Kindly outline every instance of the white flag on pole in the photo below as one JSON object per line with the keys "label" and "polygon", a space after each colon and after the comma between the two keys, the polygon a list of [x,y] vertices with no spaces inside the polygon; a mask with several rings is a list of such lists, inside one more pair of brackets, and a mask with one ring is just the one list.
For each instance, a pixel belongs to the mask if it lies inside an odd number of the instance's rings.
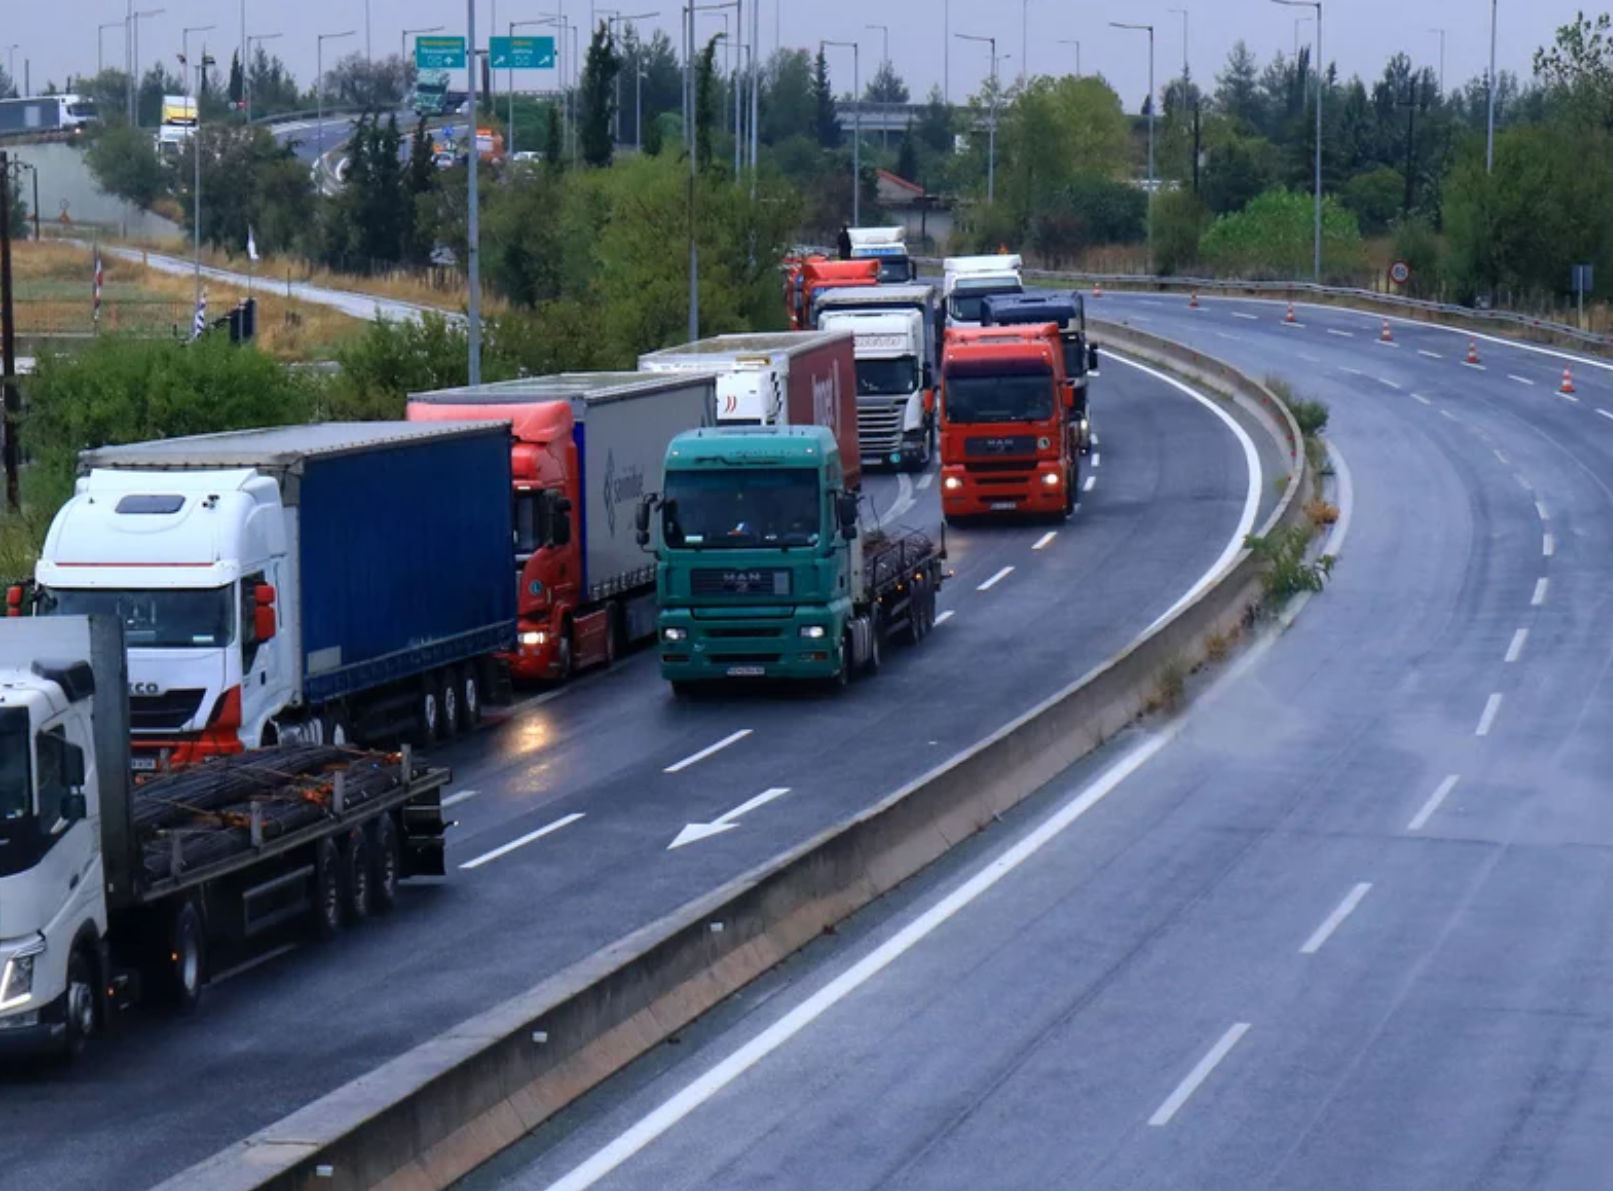
{"label": "white flag on pole", "polygon": [[250,261],[257,262],[261,259],[256,246],[254,233],[250,224],[248,228],[247,245],[247,253]]}

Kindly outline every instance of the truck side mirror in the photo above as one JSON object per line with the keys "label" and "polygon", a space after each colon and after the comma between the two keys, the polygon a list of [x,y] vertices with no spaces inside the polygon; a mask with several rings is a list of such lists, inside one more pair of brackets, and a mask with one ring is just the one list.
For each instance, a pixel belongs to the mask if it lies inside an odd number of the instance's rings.
{"label": "truck side mirror", "polygon": [[1099,354],[1097,345],[1089,345],[1087,351],[1087,370],[1089,374],[1095,376],[1099,375]]}
{"label": "truck side mirror", "polygon": [[[84,749],[69,743],[63,743],[61,761],[64,784],[72,790],[81,790],[87,781]],[[84,817],[85,813],[80,811],[79,818]]]}
{"label": "truck side mirror", "polygon": [[571,537],[571,526],[570,515],[573,506],[569,500],[563,497],[555,501],[553,507],[555,519],[552,528],[552,544],[557,547],[563,547],[569,544]]}
{"label": "truck side mirror", "polygon": [[87,797],[81,793],[69,793],[62,797],[59,810],[59,816],[61,820],[69,824],[83,820],[88,817]]}
{"label": "truck side mirror", "polygon": [[934,382],[932,365],[927,360],[922,366],[922,387],[925,389],[933,389]]}
{"label": "truck side mirror", "polygon": [[276,589],[270,584],[257,584],[254,590],[254,605],[253,614],[254,636],[256,644],[265,643],[274,638],[277,630],[275,609]]}
{"label": "truck side mirror", "polygon": [[836,511],[842,533],[847,540],[853,540],[857,537],[859,518],[858,498],[855,493],[841,492],[836,496]]}
{"label": "truck side mirror", "polygon": [[651,540],[650,527],[652,514],[657,498],[655,493],[646,493],[640,500],[635,510],[635,537],[640,549],[648,550]]}

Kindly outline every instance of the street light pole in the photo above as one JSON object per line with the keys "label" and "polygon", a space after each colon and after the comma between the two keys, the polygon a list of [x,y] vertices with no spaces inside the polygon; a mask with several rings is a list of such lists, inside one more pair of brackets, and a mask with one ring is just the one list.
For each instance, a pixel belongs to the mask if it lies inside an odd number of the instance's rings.
{"label": "street light pole", "polygon": [[[216,25],[182,28],[182,45],[181,62],[185,70],[189,71],[190,65],[188,51],[188,33],[215,30]],[[199,113],[200,93],[200,84],[199,79],[196,94],[196,99]]]}
{"label": "street light pole", "polygon": [[[881,71],[887,70],[889,66],[889,26],[884,24],[868,24],[864,28],[881,31],[882,35],[882,46]],[[882,148],[888,151],[888,141],[889,121],[885,120],[882,126]]]}
{"label": "street light pole", "polygon": [[961,33],[953,35],[959,39],[987,43],[990,50],[992,103],[990,115],[988,119],[988,204],[994,204],[995,148],[995,141],[998,94],[998,57],[995,37]]}
{"label": "street light pole", "polygon": [[476,129],[477,77],[475,15],[476,0],[467,0],[467,16],[469,143],[467,193],[467,264],[468,286],[467,320],[468,338],[468,384],[481,384],[481,322],[480,311],[478,179],[479,145]]}
{"label": "street light pole", "polygon": [[1022,0],[1022,47],[1020,71],[1019,78],[1022,85],[1028,77],[1028,9],[1030,0]]}
{"label": "street light pole", "polygon": [[315,170],[317,171],[323,158],[323,80],[322,55],[324,42],[356,35],[355,29],[341,32],[316,35],[316,76],[314,86],[316,94],[316,147]]}
{"label": "street light pole", "polygon": [[440,24],[435,26],[403,29],[400,33],[400,57],[406,65],[409,60],[407,52],[407,40],[411,35],[440,32],[446,27]]}
{"label": "street light pole", "polygon": [[1272,0],[1275,3],[1289,7],[1309,7],[1315,9],[1316,34],[1316,60],[1314,64],[1317,85],[1314,164],[1314,224],[1313,279],[1318,285],[1321,280],[1322,242],[1322,113],[1325,85],[1322,50],[1323,45],[1322,0]]}
{"label": "street light pole", "polygon": [[856,41],[836,40],[820,40],[820,54],[825,47],[832,46],[852,49],[854,57],[853,105],[854,119],[853,189],[853,226],[860,226],[860,112],[861,108],[860,91],[860,47]]}
{"label": "street light pole", "polygon": [[1157,186],[1155,172],[1155,119],[1157,104],[1155,96],[1155,27],[1151,24],[1141,24],[1110,22],[1113,27],[1147,32],[1149,43],[1148,143],[1148,247],[1149,273],[1154,271],[1154,222],[1152,214]]}
{"label": "street light pole", "polygon": [[[247,64],[244,60],[242,66],[242,88],[247,122],[251,121],[251,105],[250,70]],[[250,58],[254,43],[260,44],[264,41],[280,38],[284,34],[277,32],[263,35],[249,35],[246,40],[248,51],[248,58]]]}
{"label": "street light pole", "polygon": [[1082,77],[1081,56],[1081,39],[1060,39],[1058,44],[1065,45],[1074,45],[1075,49],[1075,63],[1076,67],[1075,74],[1077,78]]}
{"label": "street light pole", "polygon": [[97,75],[104,73],[104,58],[103,47],[105,30],[119,26],[122,22],[115,21],[102,24],[98,26],[97,43]]}
{"label": "street light pole", "polygon": [[1492,0],[1490,54],[1488,85],[1486,151],[1486,173],[1493,173],[1496,94],[1497,87],[1496,64],[1497,0]]}
{"label": "street light pole", "polygon": [[1184,94],[1185,103],[1185,90],[1190,78],[1189,55],[1189,11],[1184,8],[1170,8],[1168,12],[1182,16],[1183,32],[1183,45],[1182,49]]}
{"label": "street light pole", "polygon": [[137,78],[139,59],[138,53],[139,37],[139,21],[166,13],[164,8],[133,12],[131,20],[132,34],[132,67],[130,79],[131,99],[131,125],[138,128],[139,83]]}
{"label": "street light pole", "polygon": [[1427,32],[1437,34],[1439,39],[1439,84],[1442,101],[1445,95],[1445,52],[1446,30],[1442,28],[1431,28]]}

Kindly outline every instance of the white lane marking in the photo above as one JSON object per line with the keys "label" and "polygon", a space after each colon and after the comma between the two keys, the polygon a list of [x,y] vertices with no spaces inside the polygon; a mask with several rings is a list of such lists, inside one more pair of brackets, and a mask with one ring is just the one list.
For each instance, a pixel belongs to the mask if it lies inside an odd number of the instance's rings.
{"label": "white lane marking", "polygon": [[1598,407],[1595,412],[1599,415],[1609,419],[1613,421],[1613,413],[1605,409]]}
{"label": "white lane marking", "polygon": [[1521,473],[1515,473],[1514,478],[1526,492],[1533,493],[1534,489],[1528,478]]}
{"label": "white lane marking", "polygon": [[1515,663],[1520,657],[1528,636],[1528,628],[1519,628],[1514,634],[1504,659],[1506,663]]}
{"label": "white lane marking", "polygon": [[263,966],[272,961],[297,949],[300,944],[293,942],[287,942],[258,955],[253,956],[238,964],[208,977],[208,983],[212,986],[217,986],[235,977]]}
{"label": "white lane marking", "polygon": [[1397,342],[1381,339],[1373,340],[1377,346],[1394,349],[1399,349],[1401,345]]}
{"label": "white lane marking", "polygon": [[1498,448],[1494,448],[1493,452],[1495,456],[1502,465],[1508,465],[1509,461],[1506,455]]}
{"label": "white lane marking", "polygon": [[1327,332],[1328,334],[1340,337],[1353,337],[1355,333],[1328,327]]}
{"label": "white lane marking", "polygon": [[1321,359],[1305,353],[1297,353],[1300,359],[1313,364],[1318,364],[1322,363]]}
{"label": "white lane marking", "polygon": [[1278,325],[1294,329],[1304,329],[1306,324],[1299,322],[1289,322],[1285,320]]}
{"label": "white lane marking", "polygon": [[1300,953],[1308,955],[1317,953],[1348,916],[1354,911],[1372,887],[1371,883],[1363,882],[1355,885],[1334,910],[1316,929],[1300,948]]}
{"label": "white lane marking", "polygon": [[1339,370],[1354,376],[1360,376],[1364,375],[1363,371],[1354,367],[1339,365]]}
{"label": "white lane marking", "polygon": [[1508,379],[1527,386],[1533,387],[1536,382],[1528,378],[1514,374],[1507,374]]}
{"label": "white lane marking", "polygon": [[1095,430],[1091,435],[1091,442],[1094,448],[1100,445],[1100,438]]}
{"label": "white lane marking", "polygon": [[1462,365],[1480,371],[1488,371],[1487,366],[1480,363],[1474,363],[1464,360]]}
{"label": "white lane marking", "polygon": [[1218,330],[1214,332],[1219,338],[1230,341],[1243,341],[1245,337]]}
{"label": "white lane marking", "polygon": [[1425,357],[1435,359],[1444,359],[1443,354],[1425,349],[1419,349],[1418,354]]}
{"label": "white lane marking", "polygon": [[1404,386],[1394,381],[1384,377],[1374,377],[1378,382],[1393,390],[1400,391]]}
{"label": "white lane marking", "polygon": [[1083,492],[1091,492],[1095,487],[1097,480],[1097,476],[1088,476],[1083,485]]}
{"label": "white lane marking", "polygon": [[478,795],[480,791],[473,789],[464,789],[451,794],[443,798],[440,805],[445,809],[457,805]]}
{"label": "white lane marking", "polygon": [[772,787],[707,823],[689,823],[683,828],[668,846],[667,850],[672,850],[721,834],[738,827],[737,819],[782,797],[790,792],[790,787]]}
{"label": "white lane marking", "polygon": [[1119,361],[1179,390],[1218,416],[1234,435],[1243,449],[1249,483],[1237,528],[1228,541],[1221,555],[1195,584],[1158,618],[1143,630],[1143,636],[1171,618],[1183,607],[1192,601],[1234,562],[1244,547],[1244,542],[1253,529],[1264,484],[1262,466],[1257,448],[1243,425],[1213,401],[1183,382],[1164,373],[1111,351],[1109,358]]}
{"label": "white lane marking", "polygon": [[1250,1023],[1238,1022],[1228,1029],[1148,1120],[1150,1126],[1160,1127],[1166,1125],[1208,1077],[1250,1028]]}
{"label": "white lane marking", "polygon": [[1432,404],[1431,400],[1420,394],[1414,393],[1410,395],[1416,400],[1425,405],[1430,405]]}
{"label": "white lane marking", "polygon": [[1542,502],[1538,500],[1534,502],[1539,518],[1543,521],[1549,521],[1549,515],[1548,511]]}
{"label": "white lane marking", "polygon": [[1033,551],[1038,551],[1042,550],[1052,543],[1057,537],[1057,530],[1050,530],[1043,535],[1032,547]]}
{"label": "white lane marking", "polygon": [[934,473],[930,472],[923,475],[916,483],[916,488],[920,490],[926,490],[932,485],[934,478]]}
{"label": "white lane marking", "polygon": [[917,502],[912,479],[908,473],[901,473],[898,480],[898,497],[883,514],[876,513],[876,526],[883,526],[903,516]]}
{"label": "white lane marking", "polygon": [[1172,740],[1175,731],[1166,731],[1149,739],[1114,764],[1022,840],[1012,846],[880,946],[660,1104],[546,1189],[550,1191],[585,1191],[610,1174],[901,957],[1028,860],[1098,804]]}
{"label": "white lane marking", "polygon": [[1459,782],[1459,774],[1449,774],[1440,784],[1408,824],[1407,831],[1421,831]]}
{"label": "white lane marking", "polygon": [[1502,699],[1501,692],[1491,694],[1488,698],[1475,732],[1476,736],[1483,737],[1488,735],[1501,705]]}
{"label": "white lane marking", "polygon": [[1570,402],[1576,404],[1580,403],[1579,397],[1569,394],[1562,393],[1559,391],[1557,395]]}
{"label": "white lane marking", "polygon": [[663,772],[667,774],[675,774],[703,760],[751,735],[753,730],[747,728],[738,730],[719,741],[665,768]]}
{"label": "white lane marking", "polygon": [[1549,580],[1544,577],[1538,579],[1531,600],[1531,606],[1540,606],[1544,604],[1546,599],[1549,585]]}
{"label": "white lane marking", "polygon": [[1002,568],[989,578],[977,586],[977,591],[985,591],[989,590],[1011,574],[1015,570],[1014,566],[1010,565]]}
{"label": "white lane marking", "polygon": [[461,870],[472,870],[558,831],[584,818],[585,814],[578,812],[569,814],[460,865]]}
{"label": "white lane marking", "polygon": [[1233,311],[1231,316],[1250,321],[1258,321],[1259,316],[1245,312]]}
{"label": "white lane marking", "polygon": [[1101,466],[1101,454],[1095,450],[1090,457],[1091,465],[1095,468]]}
{"label": "white lane marking", "polygon": [[1455,415],[1448,410],[1441,407],[1438,412],[1443,416],[1451,420],[1458,420]]}
{"label": "white lane marking", "polygon": [[1152,316],[1141,314],[1133,314],[1129,316],[1129,321],[1142,322],[1152,322],[1156,320]]}
{"label": "white lane marking", "polygon": [[955,611],[950,609],[940,612],[937,616],[934,624],[938,626],[945,623],[955,615]]}
{"label": "white lane marking", "polygon": [[1544,557],[1552,557],[1555,552],[1555,540],[1554,535],[1550,533],[1543,534],[1542,545],[1542,553]]}

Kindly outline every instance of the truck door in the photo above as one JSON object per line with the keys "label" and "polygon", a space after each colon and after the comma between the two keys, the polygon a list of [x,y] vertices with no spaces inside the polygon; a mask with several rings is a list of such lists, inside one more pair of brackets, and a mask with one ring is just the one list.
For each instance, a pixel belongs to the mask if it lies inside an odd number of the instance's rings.
{"label": "truck door", "polygon": [[75,769],[84,775],[94,750],[85,718],[72,712],[38,732],[34,739],[36,787],[35,812],[41,856],[38,865],[39,888],[46,891],[51,902],[70,911],[58,917],[71,932],[85,915],[84,909],[100,898],[103,882],[97,871],[99,855],[98,824],[88,816],[69,814],[68,795],[86,794],[86,812],[94,811],[84,779],[69,781]]}
{"label": "truck door", "polygon": [[[289,596],[289,592],[275,580],[280,569],[272,566],[243,577],[239,583],[238,606],[238,645],[241,657],[241,683],[242,731],[250,735],[266,720],[278,714],[289,700],[289,692],[285,690],[286,671],[281,659],[284,649],[278,642],[283,621],[281,601]],[[260,638],[256,627],[259,587],[273,587],[275,596],[274,607],[275,634],[273,638]]]}

